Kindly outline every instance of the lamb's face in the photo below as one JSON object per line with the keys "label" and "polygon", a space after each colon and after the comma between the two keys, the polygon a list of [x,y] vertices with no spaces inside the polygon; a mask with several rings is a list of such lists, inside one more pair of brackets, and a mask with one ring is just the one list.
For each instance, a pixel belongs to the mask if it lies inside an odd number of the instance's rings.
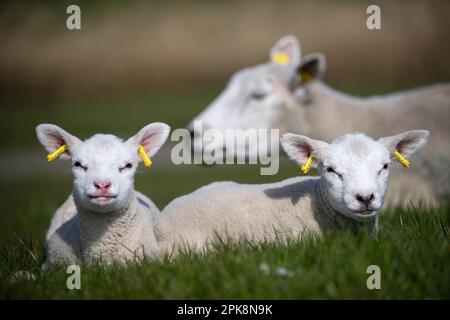
{"label": "lamb's face", "polygon": [[291,134],[285,134],[281,140],[283,147],[289,156],[300,164],[304,164],[311,155],[314,160],[314,166],[317,167],[322,177],[322,184],[328,201],[335,210],[344,215],[358,220],[366,218],[373,217],[382,206],[387,190],[387,182],[391,160],[396,152],[406,157],[410,156],[427,142],[429,132],[425,130],[412,130],[395,136],[383,138],[376,141],[362,134],[347,134],[337,139],[330,144],[299,135]]}
{"label": "lamb's face", "polygon": [[390,158],[390,154],[387,148],[383,145],[362,134],[349,134],[338,139],[329,145],[324,156],[321,172],[329,201],[336,210],[345,215],[354,218],[372,217],[382,206],[387,189],[387,180],[389,172]]}
{"label": "lamb's face", "polygon": [[83,141],[54,125],[48,124],[41,124],[36,128],[38,138],[48,152],[53,153],[64,145],[68,148],[59,158],[71,160],[73,176],[73,194],[76,204],[87,210],[100,213],[116,211],[125,208],[133,195],[134,185],[134,176],[138,164],[142,159],[139,151],[140,145],[147,157],[152,157],[159,149],[167,139],[170,129],[165,123],[152,123],[142,129],[134,136],[125,141],[113,135],[97,134],[88,139]]}
{"label": "lamb's face", "polygon": [[72,157],[71,157],[73,177],[73,192],[77,203],[92,211],[101,212],[106,212],[118,210],[125,207],[128,203],[133,192],[134,180],[134,176],[138,162],[138,153],[130,145],[118,138],[112,135],[108,135],[98,134],[72,148]]}

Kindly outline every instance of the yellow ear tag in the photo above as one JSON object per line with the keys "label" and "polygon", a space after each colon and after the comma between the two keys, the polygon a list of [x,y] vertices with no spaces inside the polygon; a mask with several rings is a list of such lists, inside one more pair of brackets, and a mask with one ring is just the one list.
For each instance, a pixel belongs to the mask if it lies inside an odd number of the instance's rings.
{"label": "yellow ear tag", "polygon": [[305,83],[308,82],[314,78],[312,77],[311,73],[307,72],[301,72],[299,76],[299,79],[301,83]]}
{"label": "yellow ear tag", "polygon": [[67,145],[64,144],[54,152],[47,155],[47,162],[51,162],[58,158],[59,156],[68,150]]}
{"label": "yellow ear tag", "polygon": [[138,149],[138,151],[146,167],[150,167],[152,165],[152,161],[151,160],[146,153],[144,148],[141,144]]}
{"label": "yellow ear tag", "polygon": [[289,62],[289,56],[287,54],[280,52],[281,53],[276,53],[272,55],[272,61],[278,64],[283,65],[287,65]]}
{"label": "yellow ear tag", "polygon": [[408,168],[410,167],[410,161],[407,160],[402,154],[397,151],[395,151],[394,154],[393,154],[397,161],[399,161],[402,165],[403,167]]}
{"label": "yellow ear tag", "polygon": [[303,174],[307,174],[311,168],[312,167],[313,159],[312,155],[310,155],[305,163],[301,166],[301,170]]}

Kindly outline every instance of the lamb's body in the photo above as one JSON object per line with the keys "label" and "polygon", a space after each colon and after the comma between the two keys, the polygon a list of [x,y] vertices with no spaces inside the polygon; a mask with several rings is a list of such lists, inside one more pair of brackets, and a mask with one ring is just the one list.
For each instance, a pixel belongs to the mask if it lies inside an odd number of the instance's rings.
{"label": "lamb's body", "polygon": [[[412,166],[408,171],[404,171],[400,174],[394,171],[395,178],[391,179],[389,197],[386,204],[408,204],[413,200],[422,199],[427,204],[433,204],[450,193],[450,172],[447,165],[450,160],[450,98],[450,84],[437,84],[416,89],[386,95],[363,98],[348,95],[330,88],[317,79],[306,88],[311,101],[308,105],[293,109],[286,118],[285,128],[291,132],[305,133],[326,140],[331,140],[347,132],[360,131],[375,137],[392,134],[418,127],[426,129],[432,132],[433,136],[425,148],[424,152],[412,159]],[[307,123],[306,127],[299,128],[297,123]]]}
{"label": "lamb's body", "polygon": [[357,230],[364,226],[374,233],[378,231],[378,215],[386,194],[390,161],[396,152],[408,157],[425,144],[430,132],[423,130],[413,130],[394,136],[382,138],[376,141],[363,134],[347,134],[336,139],[330,144],[303,136],[287,133],[281,139],[281,143],[288,156],[299,164],[315,159],[309,164],[319,169],[320,177],[296,177],[276,183],[248,185],[231,182],[217,182],[201,188],[191,194],[179,197],[167,205],[155,221],[155,236],[162,250],[169,252],[187,247],[196,250],[204,249],[217,238],[234,241],[244,239],[255,243],[276,241],[291,238],[298,239],[305,235],[321,236],[325,230],[346,229]]}
{"label": "lamb's body", "polygon": [[[166,206],[157,220],[155,226],[155,234],[162,249],[170,250],[174,247],[179,248],[187,247],[198,250],[203,249],[209,243],[215,240],[217,236],[225,240],[233,240],[246,239],[254,242],[284,240],[289,237],[296,238],[308,234],[321,236],[324,230],[332,230],[352,225],[356,227],[362,223],[351,220],[339,214],[331,208],[323,196],[321,186],[321,178],[315,177],[296,177],[276,183],[251,185],[232,182],[217,182],[203,187],[192,193],[176,199]],[[371,225],[375,228],[375,219]]]}
{"label": "lamb's body", "polygon": [[[427,145],[426,150],[445,151],[449,154],[450,118],[450,84],[446,83],[432,85],[385,95],[365,97],[352,96],[333,89],[317,79],[306,87],[307,93],[311,102],[307,105],[292,109],[291,113],[287,116],[285,128],[290,132],[300,132],[315,136],[320,139],[331,140],[348,132],[363,132],[371,136],[378,137],[385,135],[395,134],[399,132],[419,127],[429,130],[433,132],[433,138]],[[308,129],[299,128],[298,124],[300,120],[308,124]]]}
{"label": "lamb's body", "polygon": [[125,210],[105,214],[78,209],[71,195],[61,207],[56,211],[46,237],[46,266],[51,266],[57,264],[66,264],[99,262],[106,263],[117,262],[122,263],[132,261],[136,258],[155,255],[158,249],[153,230],[153,225],[155,218],[159,211],[152,201],[142,194],[136,191],[134,196]]}

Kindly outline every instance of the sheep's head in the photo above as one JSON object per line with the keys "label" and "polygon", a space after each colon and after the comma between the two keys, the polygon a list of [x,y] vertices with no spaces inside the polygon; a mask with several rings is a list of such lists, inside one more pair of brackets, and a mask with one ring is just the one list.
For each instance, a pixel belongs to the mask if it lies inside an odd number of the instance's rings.
{"label": "sheep's head", "polygon": [[344,215],[356,219],[361,219],[374,216],[382,206],[387,189],[387,181],[390,163],[396,151],[406,157],[410,156],[426,143],[430,133],[425,130],[413,130],[397,135],[380,139],[376,141],[365,135],[359,133],[347,134],[338,138],[330,144],[303,136],[289,133],[284,135],[281,140],[284,149],[289,157],[301,164],[305,163],[311,155],[314,159],[313,164],[320,172],[326,196],[329,202],[334,209]]}
{"label": "sheep's head", "polygon": [[170,129],[165,123],[152,123],[142,129],[134,136],[125,141],[113,135],[107,134],[97,134],[83,141],[55,125],[49,124],[39,124],[36,129],[38,139],[48,152],[52,153],[63,145],[67,145],[67,151],[60,156],[63,159],[70,159],[72,164],[73,182],[73,195],[77,204],[88,210],[96,212],[109,212],[119,210],[127,206],[134,189],[134,176],[138,164],[142,159],[138,152],[139,145],[143,147],[147,155],[151,157],[155,154],[167,139]]}

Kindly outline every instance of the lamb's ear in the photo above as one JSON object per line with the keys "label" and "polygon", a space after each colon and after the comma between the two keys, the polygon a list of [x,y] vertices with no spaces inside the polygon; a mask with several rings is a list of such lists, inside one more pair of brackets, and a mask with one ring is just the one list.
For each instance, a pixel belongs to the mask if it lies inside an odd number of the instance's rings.
{"label": "lamb's ear", "polygon": [[70,152],[77,144],[81,143],[81,140],[75,136],[72,135],[63,129],[55,125],[51,124],[41,124],[36,127],[36,131],[37,137],[40,142],[45,148],[49,153],[53,153],[63,145],[67,145],[68,150],[60,155],[60,158],[65,159],[70,159]]}
{"label": "lamb's ear", "polygon": [[156,122],[146,126],[140,130],[137,134],[127,140],[128,145],[129,144],[138,151],[139,146],[142,146],[149,157],[152,157],[160,148],[164,144],[168,137],[170,131],[170,127],[164,123]]}
{"label": "lamb's ear", "polygon": [[325,72],[326,68],[326,60],[324,55],[320,53],[314,53],[305,55],[302,59],[300,64],[297,70],[298,77],[300,84],[305,84],[312,80],[318,79],[322,78]]}
{"label": "lamb's ear", "polygon": [[291,36],[286,36],[280,39],[270,51],[270,58],[272,62],[282,65],[291,66],[289,65],[296,66],[300,63],[300,58],[301,54],[300,47],[299,43],[296,37],[289,35]]}
{"label": "lamb's ear", "polygon": [[305,164],[311,154],[314,160],[319,160],[312,163],[315,168],[319,162],[322,162],[326,151],[328,147],[328,143],[319,140],[315,140],[305,136],[289,133],[285,133],[281,138],[281,143],[285,151],[289,157],[300,164]]}
{"label": "lamb's ear", "polygon": [[413,154],[427,143],[430,133],[429,131],[425,130],[410,130],[397,135],[381,138],[378,141],[384,145],[385,145],[392,157],[396,150],[403,156],[407,157]]}

